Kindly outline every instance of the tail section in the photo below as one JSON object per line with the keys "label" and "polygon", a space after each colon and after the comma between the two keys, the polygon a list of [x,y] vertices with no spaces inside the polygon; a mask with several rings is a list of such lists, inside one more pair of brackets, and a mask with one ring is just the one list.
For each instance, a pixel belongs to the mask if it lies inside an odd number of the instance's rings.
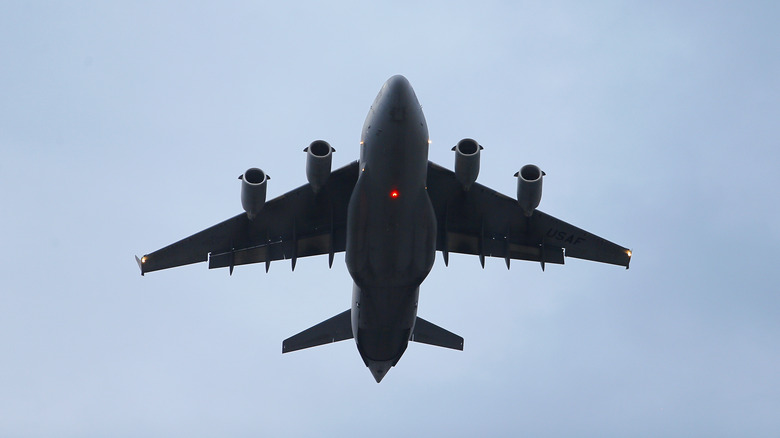
{"label": "tail section", "polygon": [[417,316],[414,329],[410,338],[411,341],[463,351],[464,339],[457,335],[431,323]]}
{"label": "tail section", "polygon": [[337,315],[297,334],[283,341],[282,349],[282,353],[285,353],[353,338],[353,334],[351,324],[351,311],[349,309]]}

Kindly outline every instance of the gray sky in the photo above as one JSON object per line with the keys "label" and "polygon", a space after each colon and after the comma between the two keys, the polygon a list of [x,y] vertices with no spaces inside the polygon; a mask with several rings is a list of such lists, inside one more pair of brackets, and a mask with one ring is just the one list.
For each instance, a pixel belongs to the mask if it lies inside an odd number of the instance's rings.
{"label": "gray sky", "polygon": [[[338,3],[281,5],[253,1],[208,7],[185,2],[5,2],[0,8],[0,243],[0,436],[289,436],[396,435],[501,436],[772,436],[780,429],[780,301],[775,280],[780,238],[778,123],[780,116],[780,14],[776,2],[540,2]],[[237,175],[256,165],[271,174],[269,198],[279,195],[305,182],[303,148],[314,139],[327,139],[337,150],[334,167],[356,160],[362,122],[382,82],[397,72],[409,78],[424,108],[432,140],[431,159],[452,168],[452,144],[471,136],[484,145],[480,182],[513,196],[516,170],[532,162],[547,172],[541,210],[635,250],[631,270],[572,259],[543,273],[537,264],[488,260],[483,271],[476,257],[453,255],[448,269],[440,258],[421,289],[419,315],[465,337],[463,353],[413,343],[385,380],[377,386],[351,341],[281,356],[281,340],[348,308],[352,285],[341,253],[329,271],[326,256],[300,260],[294,274],[287,263],[238,267],[232,277],[201,264],[140,276],[133,259],[241,212]]]}

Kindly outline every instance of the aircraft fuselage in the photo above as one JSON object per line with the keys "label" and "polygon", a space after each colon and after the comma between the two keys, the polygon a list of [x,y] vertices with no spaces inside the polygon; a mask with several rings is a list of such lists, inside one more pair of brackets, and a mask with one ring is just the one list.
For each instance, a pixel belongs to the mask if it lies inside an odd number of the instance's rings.
{"label": "aircraft fuselage", "polygon": [[362,131],[360,157],[360,173],[349,203],[347,221],[346,264],[354,282],[351,312],[352,330],[361,356],[377,381],[381,380],[389,368],[397,363],[407,346],[416,318],[419,287],[432,268],[435,255],[436,217],[426,190],[429,139],[426,122],[416,96],[408,81],[403,76],[394,76],[385,83],[370,109]]}

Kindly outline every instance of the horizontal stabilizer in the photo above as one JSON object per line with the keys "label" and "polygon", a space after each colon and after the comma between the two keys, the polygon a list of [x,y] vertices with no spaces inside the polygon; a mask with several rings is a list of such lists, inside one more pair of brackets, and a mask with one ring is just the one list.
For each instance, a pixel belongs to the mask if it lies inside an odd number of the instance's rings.
{"label": "horizontal stabilizer", "polygon": [[459,350],[463,351],[464,339],[457,335],[431,323],[417,316],[412,335],[410,339],[412,341],[437,346]]}
{"label": "horizontal stabilizer", "polygon": [[351,311],[349,309],[337,315],[297,334],[283,341],[282,353],[285,353],[353,338],[353,334],[351,324]]}

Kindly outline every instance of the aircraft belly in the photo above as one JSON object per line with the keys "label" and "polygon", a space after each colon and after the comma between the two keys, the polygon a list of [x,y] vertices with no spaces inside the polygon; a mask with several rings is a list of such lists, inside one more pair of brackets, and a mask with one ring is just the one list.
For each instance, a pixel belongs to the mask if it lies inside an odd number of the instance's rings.
{"label": "aircraft belly", "polygon": [[392,361],[393,366],[404,352],[409,341],[416,317],[419,287],[394,287],[360,288],[356,285],[353,290],[352,324],[354,337],[361,355],[367,361]]}
{"label": "aircraft belly", "polygon": [[432,268],[435,254],[436,223],[434,210],[424,189],[415,192],[405,191],[403,195],[393,199],[373,187],[368,178],[363,175],[356,186],[350,205],[346,254],[347,265],[355,283],[353,290],[352,325],[353,333],[359,351],[367,366],[379,366],[378,362],[395,365],[407,347],[416,318],[419,287]]}
{"label": "aircraft belly", "polygon": [[363,196],[358,188],[353,195],[348,220],[348,230],[346,254],[347,266],[354,280],[361,288],[387,286],[400,287],[419,286],[431,270],[435,255],[436,221],[434,212],[426,192],[422,191],[412,199],[392,199],[388,196],[381,196],[388,199],[376,199],[369,196]]}
{"label": "aircraft belly", "polygon": [[388,369],[396,364],[406,349],[416,320],[419,286],[433,267],[436,245],[436,216],[425,186],[427,179],[428,133],[421,107],[407,81],[401,77],[394,77],[386,83],[369,111],[361,137],[360,174],[351,196],[347,213],[346,265],[354,281],[352,312],[352,331],[362,358],[379,383]]}

